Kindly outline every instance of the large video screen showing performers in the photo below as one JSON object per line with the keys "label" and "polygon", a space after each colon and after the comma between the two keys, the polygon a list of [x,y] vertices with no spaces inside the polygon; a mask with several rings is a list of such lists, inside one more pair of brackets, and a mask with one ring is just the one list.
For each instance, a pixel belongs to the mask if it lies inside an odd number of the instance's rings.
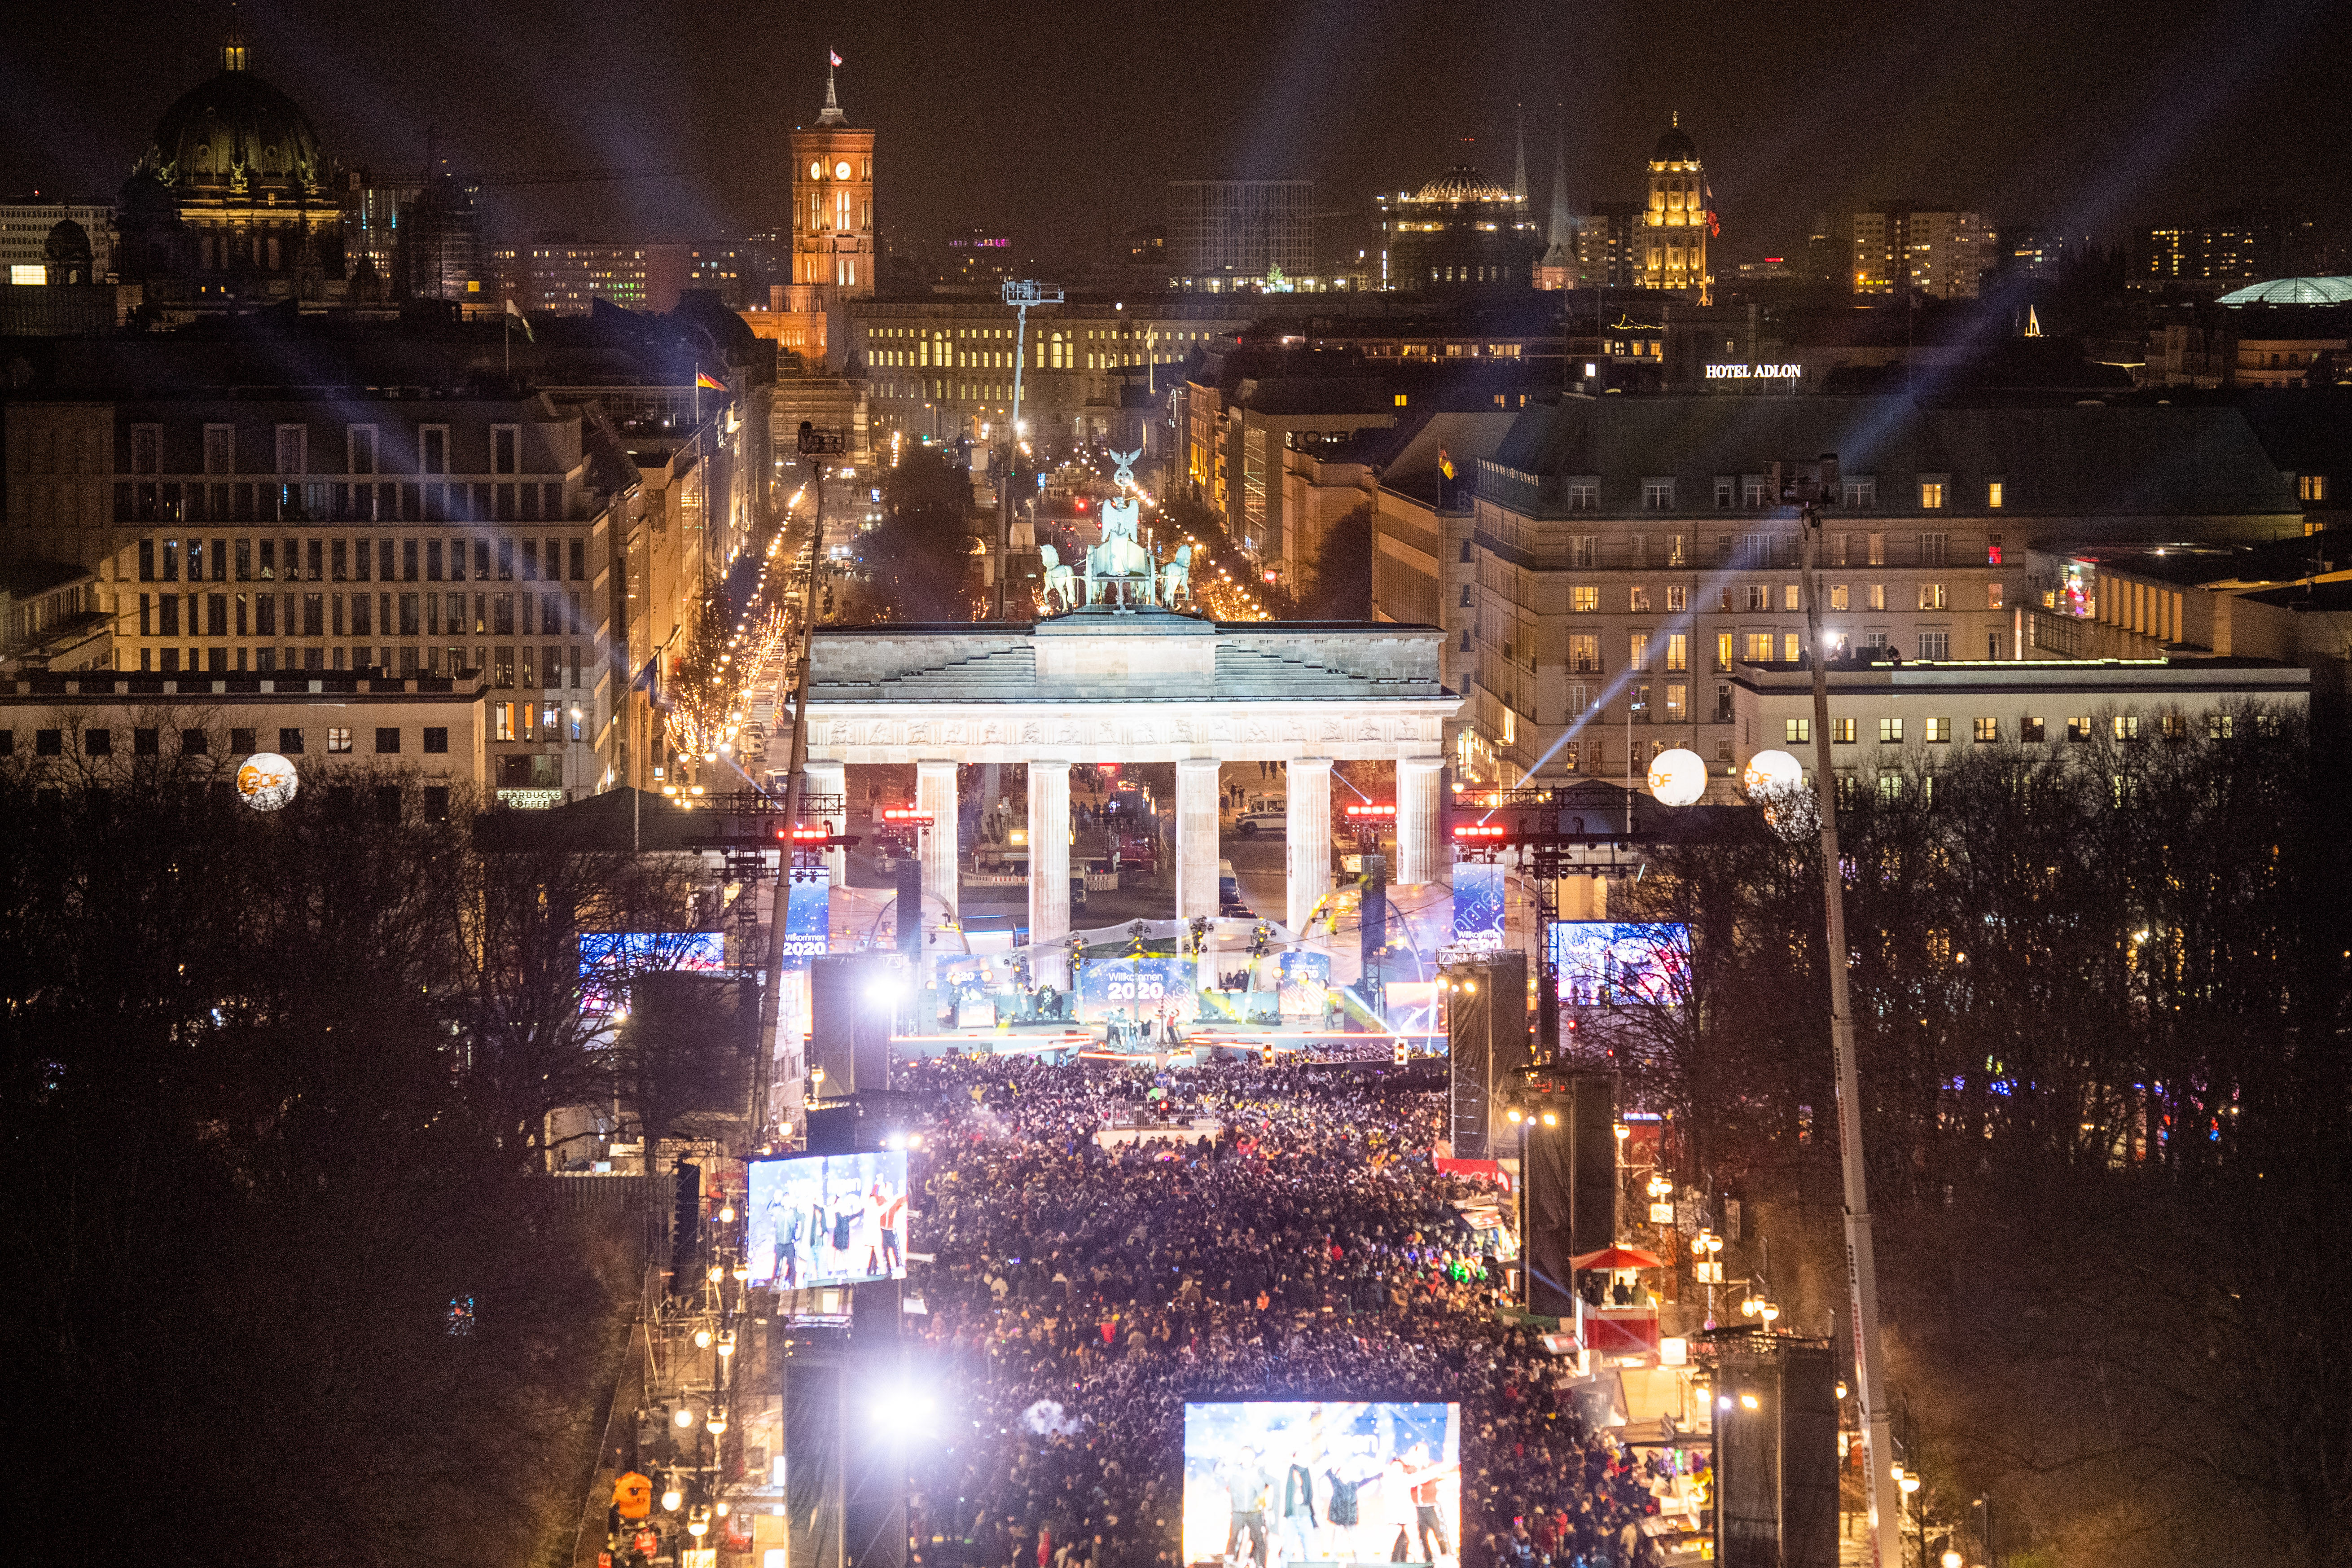
{"label": "large video screen showing performers", "polygon": [[1186,1404],[1185,1415],[1182,1552],[1187,1568],[1276,1568],[1276,1564],[1422,1563],[1449,1567],[1461,1562],[1459,1405],[1330,1401]]}
{"label": "large video screen showing performers", "polygon": [[786,1289],[844,1286],[906,1276],[907,1155],[903,1150],[752,1161],[748,1174],[750,1279],[751,1284]]}
{"label": "large video screen showing performers", "polygon": [[1679,1005],[1689,998],[1690,927],[1681,923],[1629,923],[1593,921],[1555,921],[1549,932],[1559,1002],[1565,1005]]}

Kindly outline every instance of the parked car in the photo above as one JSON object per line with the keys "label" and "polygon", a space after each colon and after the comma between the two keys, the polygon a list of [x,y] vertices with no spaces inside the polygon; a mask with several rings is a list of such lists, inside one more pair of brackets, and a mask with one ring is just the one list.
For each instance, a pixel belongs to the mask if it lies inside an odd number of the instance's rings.
{"label": "parked car", "polygon": [[1258,809],[1246,810],[1236,816],[1235,830],[1244,837],[1253,837],[1262,831],[1276,834],[1282,834],[1286,828],[1286,809],[1283,803],[1273,802]]}

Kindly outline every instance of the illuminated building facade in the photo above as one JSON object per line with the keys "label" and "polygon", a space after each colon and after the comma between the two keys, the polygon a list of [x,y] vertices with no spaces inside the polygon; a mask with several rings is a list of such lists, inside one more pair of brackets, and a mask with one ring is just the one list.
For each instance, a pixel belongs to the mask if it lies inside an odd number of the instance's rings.
{"label": "illuminated building facade", "polygon": [[1892,203],[1854,215],[1853,259],[1855,293],[1891,293],[1907,289],[1944,300],[1978,298],[1982,274],[1994,264],[1992,232],[1978,214],[1947,209],[1925,209]]}
{"label": "illuminated building facade", "polygon": [[1702,164],[1693,141],[1680,130],[1678,113],[1667,132],[1658,140],[1648,163],[1646,208],[1643,216],[1634,281],[1639,287],[1704,294],[1713,282],[1706,259],[1712,216]]}
{"label": "illuminated building facade", "polygon": [[1270,279],[1305,279],[1316,275],[1312,182],[1287,180],[1171,181],[1164,250],[1173,287],[1212,292],[1262,287]]}
{"label": "illuminated building facade", "polygon": [[1454,293],[1523,290],[1534,286],[1536,264],[1545,250],[1545,238],[1523,195],[1484,180],[1474,167],[1460,164],[1412,193],[1378,199],[1389,289],[1413,293]]}
{"label": "illuminated building facade", "polygon": [[829,74],[825,103],[814,126],[795,129],[792,134],[791,282],[784,288],[776,335],[782,347],[811,359],[827,358],[834,345],[846,345],[846,302],[873,297],[876,288],[877,238],[874,211],[874,131],[852,128],[838,103],[834,80]]}
{"label": "illuminated building facade", "polygon": [[[1720,793],[1760,741],[1739,731],[1735,685],[1743,669],[1798,670],[1806,641],[1796,517],[1771,494],[1768,465],[1791,452],[1839,450],[1846,460],[1837,505],[1825,515],[1822,547],[1823,635],[1845,656],[1978,669],[2072,657],[2058,616],[2037,612],[2027,540],[2290,540],[2303,533],[2301,503],[2240,412],[2229,407],[1922,407],[1906,398],[1742,400],[1669,394],[1647,397],[1570,397],[1520,412],[1449,510],[1385,476],[1375,520],[1376,615],[1420,620],[1446,592],[1449,679],[1465,697],[1457,756],[1476,781],[1639,776],[1660,750],[1687,745],[1707,760]],[[2210,455],[2192,477],[2172,483],[2165,454],[2188,448]]]}
{"label": "illuminated building facade", "polygon": [[[114,269],[115,229],[112,205],[47,198],[36,195],[0,204],[0,284],[106,282]],[[61,224],[77,225],[90,252],[86,275],[77,279],[49,274],[50,238]]]}

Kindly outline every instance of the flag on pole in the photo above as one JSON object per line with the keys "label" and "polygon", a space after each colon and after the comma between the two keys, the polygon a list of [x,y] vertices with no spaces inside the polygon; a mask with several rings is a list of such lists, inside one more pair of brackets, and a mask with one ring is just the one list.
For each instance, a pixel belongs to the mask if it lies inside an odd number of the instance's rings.
{"label": "flag on pole", "polygon": [[509,331],[518,324],[525,333],[527,340],[535,342],[535,336],[527,317],[512,298],[509,297],[504,303],[504,315],[511,320],[508,326]]}
{"label": "flag on pole", "polygon": [[830,67],[837,68],[843,66],[845,62],[836,51],[829,51]]}
{"label": "flag on pole", "polygon": [[695,384],[698,389],[707,389],[723,393],[729,390],[725,384],[709,374],[697,370]]}

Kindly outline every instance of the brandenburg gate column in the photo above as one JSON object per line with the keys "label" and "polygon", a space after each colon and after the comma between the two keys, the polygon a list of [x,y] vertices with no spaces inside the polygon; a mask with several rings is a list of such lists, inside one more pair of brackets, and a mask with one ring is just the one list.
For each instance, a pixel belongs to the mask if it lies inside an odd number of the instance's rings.
{"label": "brandenburg gate column", "polygon": [[1444,848],[1440,837],[1441,781],[1445,764],[1441,758],[1402,758],[1397,763],[1396,838],[1398,859],[1394,880],[1404,885],[1438,881],[1444,864]]}
{"label": "brandenburg gate column", "polygon": [[[845,835],[847,817],[845,763],[838,761],[808,761],[803,765],[803,790],[808,795],[824,798],[824,810],[821,815],[803,808],[803,815],[822,823],[829,836]],[[823,850],[822,858],[831,886],[845,886],[846,850],[836,846]]]}
{"label": "brandenburg gate column", "polygon": [[1220,905],[1218,886],[1220,764],[1215,759],[1177,760],[1175,800],[1176,918],[1181,921],[1198,916],[1216,917]]}
{"label": "brandenburg gate column", "polygon": [[1070,860],[1069,763],[1033,760],[1026,764],[1027,832],[1029,849],[1028,903],[1033,984],[1053,984],[1059,989],[1066,989],[1066,960],[1062,947],[1070,931]]}
{"label": "brandenburg gate column", "polygon": [[1286,925],[1295,935],[1302,931],[1317,903],[1331,889],[1331,822],[1330,810],[1331,761],[1327,758],[1293,759],[1286,763]]}
{"label": "brandenburg gate column", "polygon": [[917,809],[931,819],[922,839],[922,879],[927,906],[930,899],[940,900],[951,916],[959,910],[959,842],[960,827],[957,763],[925,760],[917,762]]}

